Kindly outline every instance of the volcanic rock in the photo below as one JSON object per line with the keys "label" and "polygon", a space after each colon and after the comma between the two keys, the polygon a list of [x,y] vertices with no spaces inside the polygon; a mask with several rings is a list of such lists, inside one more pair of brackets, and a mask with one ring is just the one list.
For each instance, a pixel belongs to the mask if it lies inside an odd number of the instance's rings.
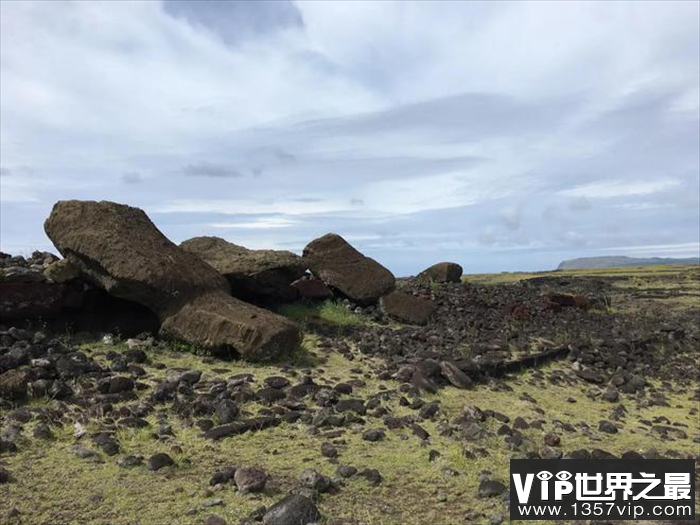
{"label": "volcanic rock", "polygon": [[149,470],[154,471],[160,470],[162,468],[173,465],[174,463],[172,459],[168,454],[164,453],[157,453],[148,458],[148,466]]}
{"label": "volcanic rock", "polygon": [[380,305],[385,314],[401,322],[412,324],[421,325],[425,325],[436,310],[435,304],[428,300],[409,294],[399,291],[393,291],[380,299]]}
{"label": "volcanic rock", "polygon": [[480,498],[487,498],[497,496],[503,493],[506,489],[505,485],[501,482],[494,480],[486,479],[481,481],[478,488],[478,494]]}
{"label": "volcanic rock", "polygon": [[228,282],[210,266],[193,254],[179,248],[167,239],[140,209],[105,201],[59,201],[45,223],[45,230],[64,257],[79,268],[86,278],[113,295],[143,304],[157,314],[161,321],[161,334],[214,350],[235,352],[250,360],[264,360],[289,352],[299,344],[299,331],[295,325],[282,317],[239,301],[230,296]]}
{"label": "volcanic rock", "polygon": [[321,300],[333,298],[333,293],[329,287],[320,279],[316,278],[302,278],[292,282],[291,287],[295,288],[300,297],[304,299],[315,300]]}
{"label": "volcanic rock", "polygon": [[336,234],[329,233],[311,242],[304,248],[303,258],[315,276],[319,278],[330,287],[337,290],[344,296],[361,305],[373,304],[381,297],[393,289],[395,285],[395,278],[391,272],[373,259],[365,256],[354,248],[341,237]]}
{"label": "volcanic rock", "polygon": [[304,275],[306,271],[306,264],[301,257],[289,251],[269,250],[252,250],[228,242],[218,237],[195,237],[180,244],[181,248],[198,256],[225,277],[230,282],[232,294],[240,299],[256,301],[290,301],[295,299],[297,295],[296,288],[290,287],[292,283]]}
{"label": "volcanic rock", "polygon": [[244,467],[236,470],[234,477],[234,480],[238,488],[242,493],[255,492],[259,492],[263,490],[267,481],[268,477],[267,473],[260,469],[252,467]]}
{"label": "volcanic rock", "polygon": [[444,361],[440,363],[442,375],[454,386],[463,389],[469,389],[473,388],[474,384],[473,380],[458,368],[454,363],[448,361]]}
{"label": "volcanic rock", "polygon": [[306,525],[321,521],[321,515],[318,509],[311,499],[299,494],[290,494],[270,507],[264,515],[262,520],[264,525]]}
{"label": "volcanic rock", "polygon": [[440,283],[451,282],[460,282],[463,271],[462,267],[458,264],[450,262],[441,262],[430,267],[421,272],[417,277],[418,280],[423,281]]}
{"label": "volcanic rock", "polygon": [[44,276],[50,281],[56,283],[64,283],[80,277],[80,269],[68,260],[66,258],[52,263],[44,270]]}
{"label": "volcanic rock", "polygon": [[15,369],[17,370],[10,370],[0,375],[0,397],[12,401],[17,401],[25,399],[27,395],[28,385],[30,376],[27,370]]}

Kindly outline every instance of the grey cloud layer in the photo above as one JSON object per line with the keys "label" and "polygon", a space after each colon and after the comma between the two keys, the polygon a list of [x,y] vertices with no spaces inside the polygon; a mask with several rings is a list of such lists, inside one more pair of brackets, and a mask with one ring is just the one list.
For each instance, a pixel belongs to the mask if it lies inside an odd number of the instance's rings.
{"label": "grey cloud layer", "polygon": [[[145,207],[163,231],[177,242],[193,235],[214,234],[251,247],[276,247],[299,250],[314,236],[335,230],[400,274],[415,272],[436,259],[455,259],[472,271],[552,268],[561,258],[610,253],[691,255],[699,251],[700,103],[697,8],[695,3],[555,3],[312,3],[175,1],[163,3],[71,3],[56,5],[28,2],[2,3],[1,233],[3,251],[50,247],[40,225],[55,200],[64,198],[109,199]],[[70,61],[80,59],[90,67],[73,68]],[[528,44],[527,54],[514,43]]]}

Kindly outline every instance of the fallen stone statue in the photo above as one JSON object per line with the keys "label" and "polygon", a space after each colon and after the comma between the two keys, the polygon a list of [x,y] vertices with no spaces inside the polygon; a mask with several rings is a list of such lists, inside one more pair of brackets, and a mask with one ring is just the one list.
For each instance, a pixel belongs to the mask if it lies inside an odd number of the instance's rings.
{"label": "fallen stone statue", "polygon": [[231,352],[251,361],[267,360],[288,353],[300,343],[300,332],[295,324],[280,316],[231,297],[228,281],[197,256],[178,247],[161,233],[142,210],[118,203],[70,200],[57,202],[45,224],[46,233],[64,257],[79,268],[85,278],[113,295],[142,304],[154,312],[161,321],[160,335],[185,341],[218,352]]}

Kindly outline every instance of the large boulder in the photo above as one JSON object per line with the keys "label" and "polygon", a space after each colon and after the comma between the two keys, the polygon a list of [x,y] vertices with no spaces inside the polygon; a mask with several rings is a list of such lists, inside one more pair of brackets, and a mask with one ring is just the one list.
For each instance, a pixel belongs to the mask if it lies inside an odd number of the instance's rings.
{"label": "large boulder", "polygon": [[355,302],[362,305],[373,304],[381,297],[393,289],[395,285],[395,278],[391,272],[373,259],[365,256],[354,248],[337,234],[329,233],[311,242],[304,248],[303,257],[312,272],[329,286]]}
{"label": "large boulder", "polygon": [[380,299],[380,305],[384,313],[400,322],[421,325],[425,325],[436,310],[436,305],[431,301],[400,291],[395,290]]}
{"label": "large boulder", "polygon": [[290,284],[306,274],[306,264],[301,257],[289,251],[273,250],[253,250],[228,242],[220,237],[194,237],[180,244],[181,248],[198,256],[229,280],[233,296],[241,299],[256,301],[293,301],[298,293]]}
{"label": "large boulder", "polygon": [[159,231],[142,210],[112,202],[76,201],[58,201],[45,223],[46,232],[64,257],[79,268],[84,277],[110,294],[142,304],[154,312],[161,320],[161,333],[216,351],[234,352],[250,360],[264,360],[286,353],[298,345],[301,337],[297,326],[284,318],[231,297],[228,282],[215,270],[196,256],[176,246]]}
{"label": "large boulder", "polygon": [[451,262],[440,262],[422,271],[417,277],[418,280],[429,282],[445,283],[448,282],[460,282],[463,271],[462,267],[459,264]]}

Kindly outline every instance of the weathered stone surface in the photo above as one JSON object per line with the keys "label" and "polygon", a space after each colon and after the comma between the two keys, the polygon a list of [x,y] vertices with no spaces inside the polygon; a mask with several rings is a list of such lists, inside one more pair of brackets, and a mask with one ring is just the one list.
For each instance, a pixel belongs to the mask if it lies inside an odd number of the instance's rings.
{"label": "weathered stone surface", "polygon": [[218,351],[229,350],[251,360],[268,359],[292,350],[299,344],[299,331],[295,325],[282,317],[242,302],[230,296],[228,282],[210,266],[196,256],[175,246],[157,229],[142,210],[113,202],[75,201],[61,201],[56,204],[45,224],[45,230],[64,257],[79,268],[85,277],[111,294],[143,304],[156,313],[161,321],[161,333]]}
{"label": "weathered stone surface", "polygon": [[460,282],[463,271],[462,267],[459,264],[450,262],[440,262],[422,271],[416,278],[422,281],[429,281],[441,283],[448,282]]}
{"label": "weathered stone surface", "polygon": [[50,281],[56,283],[64,283],[80,277],[80,269],[67,259],[63,259],[52,263],[44,270],[44,276]]}
{"label": "weathered stone surface", "polygon": [[317,300],[321,300],[328,299],[333,297],[333,293],[320,278],[302,278],[293,282],[291,286],[296,289],[299,296],[304,299]]}
{"label": "weathered stone surface", "polygon": [[470,389],[474,387],[474,381],[453,363],[449,361],[443,361],[440,366],[442,375],[455,387],[463,389]]}
{"label": "weathered stone surface", "polygon": [[391,272],[373,259],[365,256],[354,248],[337,234],[329,233],[311,242],[304,248],[303,257],[312,272],[329,286],[359,304],[372,304],[395,287],[395,278]]}
{"label": "weathered stone surface", "polygon": [[302,495],[296,494],[290,494],[270,507],[263,517],[263,525],[306,525],[321,521],[321,515],[315,504],[308,498]]}
{"label": "weathered stone surface", "polygon": [[290,285],[306,273],[306,264],[301,257],[289,251],[273,250],[251,250],[217,237],[195,237],[180,244],[181,248],[198,256],[230,281],[232,295],[245,300],[258,300],[291,301],[297,297],[297,290]]}
{"label": "weathered stone surface", "polygon": [[12,401],[19,401],[26,398],[28,389],[30,376],[27,370],[10,370],[0,374],[0,398]]}
{"label": "weathered stone surface", "polygon": [[396,290],[380,298],[380,305],[385,314],[401,322],[412,324],[423,325],[427,323],[437,308],[434,303],[428,300]]}

